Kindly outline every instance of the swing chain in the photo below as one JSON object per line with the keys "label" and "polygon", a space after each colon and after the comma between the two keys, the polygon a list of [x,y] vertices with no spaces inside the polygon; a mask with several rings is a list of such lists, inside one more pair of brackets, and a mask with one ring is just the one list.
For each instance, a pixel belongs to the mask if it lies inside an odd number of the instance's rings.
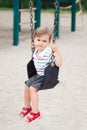
{"label": "swing chain", "polygon": [[32,7],[33,9],[33,4],[32,0],[29,1],[30,14],[30,21],[31,33],[31,43],[35,42],[34,41],[34,27],[33,18],[33,14]]}
{"label": "swing chain", "polygon": [[58,0],[55,0],[54,5],[55,9],[54,16],[54,23],[53,36],[53,43],[55,43],[56,39],[56,34],[57,24],[58,12]]}

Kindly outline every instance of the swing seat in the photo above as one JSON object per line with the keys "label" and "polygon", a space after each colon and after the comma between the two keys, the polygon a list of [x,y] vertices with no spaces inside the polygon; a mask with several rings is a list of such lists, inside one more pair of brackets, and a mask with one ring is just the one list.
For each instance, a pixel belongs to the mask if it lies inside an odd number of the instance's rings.
{"label": "swing seat", "polygon": [[54,88],[57,84],[58,83],[59,83],[58,77],[59,71],[59,67],[57,67],[54,63],[54,66],[50,65],[52,64],[50,63],[45,70],[44,74],[45,72],[42,88],[41,86],[41,90]]}
{"label": "swing seat", "polygon": [[[50,65],[52,64],[50,63],[45,70],[44,78],[42,88],[41,86],[40,90],[50,89],[56,86],[57,84],[58,83],[59,83],[58,77],[59,71],[59,67],[57,67],[54,63],[54,66]],[[27,70],[28,78],[31,78],[33,75],[37,74],[36,71],[33,60],[32,58],[29,63],[27,65]]]}
{"label": "swing seat", "polygon": [[37,74],[36,71],[33,60],[32,58],[27,65],[27,72],[28,78],[30,78],[35,75]]}

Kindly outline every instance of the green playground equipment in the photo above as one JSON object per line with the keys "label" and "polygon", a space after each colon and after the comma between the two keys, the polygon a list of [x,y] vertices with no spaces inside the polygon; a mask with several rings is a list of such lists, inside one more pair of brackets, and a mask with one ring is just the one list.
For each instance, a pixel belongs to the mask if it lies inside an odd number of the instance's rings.
{"label": "green playground equipment", "polygon": [[[13,45],[17,46],[19,43],[19,38],[20,26],[19,24],[21,20],[20,19],[20,14],[21,12],[19,11],[21,7],[20,4],[21,6],[21,0],[13,0],[13,16],[14,14],[13,18],[14,16],[13,25]],[[72,5],[71,14],[71,31],[73,31],[73,33],[76,29],[76,0],[58,0],[58,15],[57,24],[56,33],[56,37],[59,38],[59,22],[60,8],[60,4],[64,2],[64,3],[68,3]],[[35,9],[36,7],[35,14],[35,21],[36,21],[35,25],[35,29],[39,27],[41,22],[41,10],[42,0],[35,0]],[[53,2],[56,0],[47,0]],[[46,0],[44,1],[48,2]]]}

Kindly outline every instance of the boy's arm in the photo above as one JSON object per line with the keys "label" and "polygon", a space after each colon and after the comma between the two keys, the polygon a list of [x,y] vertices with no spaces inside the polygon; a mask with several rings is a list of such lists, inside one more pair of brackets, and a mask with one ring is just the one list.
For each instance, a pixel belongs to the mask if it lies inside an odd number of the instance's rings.
{"label": "boy's arm", "polygon": [[56,66],[60,67],[62,64],[62,59],[59,51],[57,45],[52,45],[52,47],[51,47],[53,51],[55,54],[55,62]]}

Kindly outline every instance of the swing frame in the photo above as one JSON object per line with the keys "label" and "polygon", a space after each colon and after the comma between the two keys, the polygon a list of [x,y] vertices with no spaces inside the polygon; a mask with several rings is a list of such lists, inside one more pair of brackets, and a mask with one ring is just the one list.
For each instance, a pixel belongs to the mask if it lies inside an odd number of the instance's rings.
{"label": "swing frame", "polygon": [[[44,90],[54,88],[59,82],[58,78],[59,72],[59,67],[56,66],[52,58],[52,62],[46,67],[44,74],[44,77],[42,85],[40,89],[40,90]],[[33,59],[32,57],[31,60],[28,62],[27,67],[27,72],[28,78],[30,78],[38,73],[36,71],[34,64]],[[56,40],[56,35],[55,31],[56,33],[56,28],[57,24],[56,21],[58,13],[58,2],[59,1],[55,0],[55,4],[54,2],[55,7],[54,20],[54,26],[53,35],[53,39],[52,40],[54,44]],[[33,19],[32,9],[33,5],[32,0],[30,0],[30,4],[29,2],[30,8],[30,18],[31,24],[30,22],[31,30],[31,43],[35,42],[34,41],[34,30],[33,23],[32,19]],[[34,51],[33,49],[32,52]]]}

